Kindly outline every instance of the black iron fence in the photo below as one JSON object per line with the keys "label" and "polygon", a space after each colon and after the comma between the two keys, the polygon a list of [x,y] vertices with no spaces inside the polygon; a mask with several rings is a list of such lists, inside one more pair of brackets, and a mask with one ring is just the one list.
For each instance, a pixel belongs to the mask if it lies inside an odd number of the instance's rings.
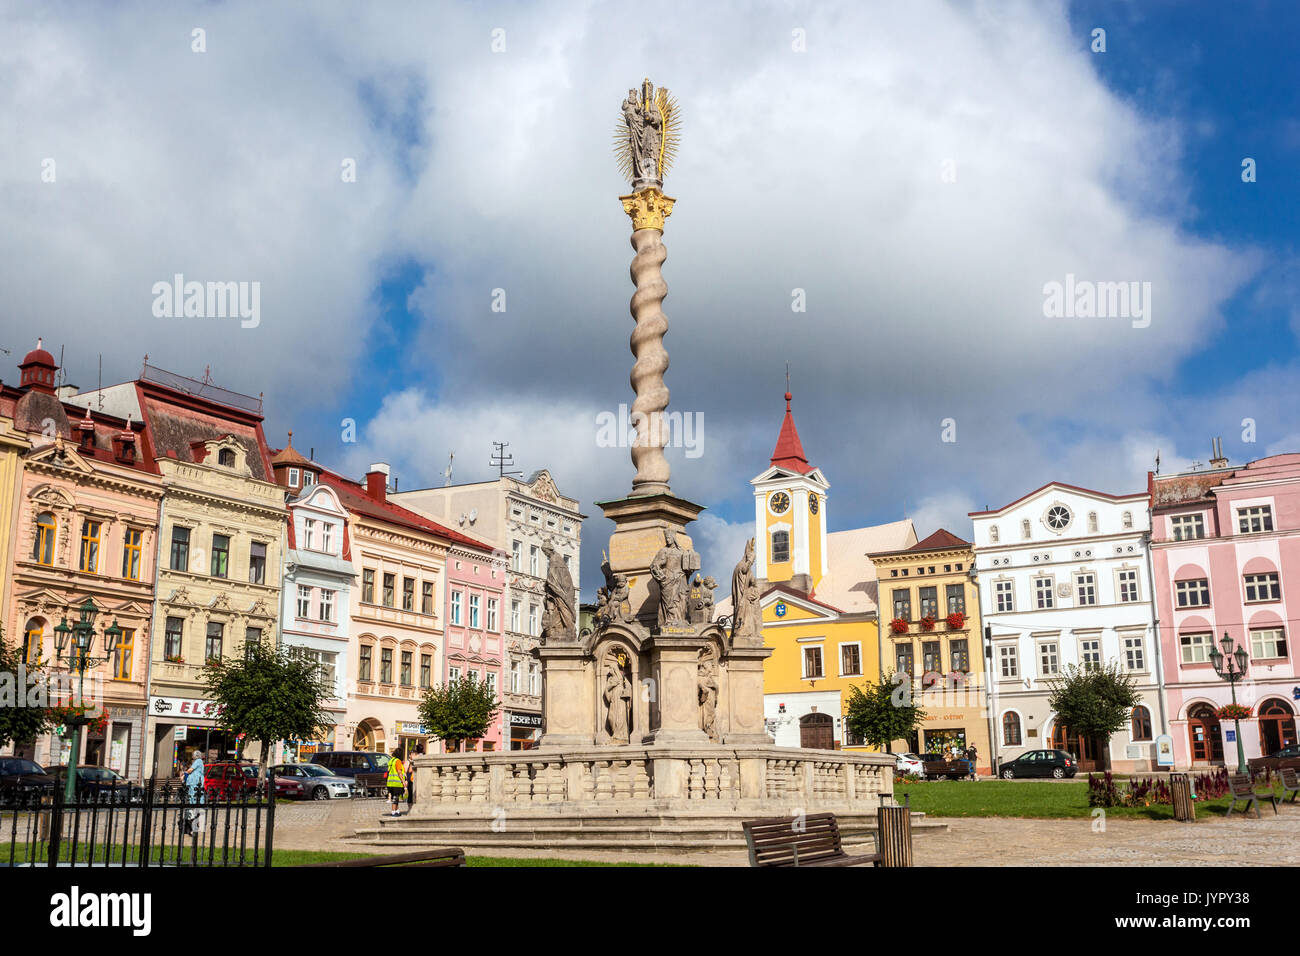
{"label": "black iron fence", "polygon": [[270,867],[272,858],[276,800],[267,798],[264,786],[226,795],[196,795],[183,786],[150,782],[82,790],[68,803],[61,788],[44,787],[26,790],[0,790],[0,866],[205,867]]}

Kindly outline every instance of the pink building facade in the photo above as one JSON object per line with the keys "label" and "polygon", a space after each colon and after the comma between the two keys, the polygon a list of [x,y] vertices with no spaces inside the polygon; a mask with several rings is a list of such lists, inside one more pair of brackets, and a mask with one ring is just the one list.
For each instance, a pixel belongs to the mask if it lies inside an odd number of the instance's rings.
{"label": "pink building facade", "polygon": [[[447,582],[444,667],[443,680],[448,681],[473,673],[500,697],[503,685],[503,636],[504,592],[506,568],[503,553],[454,545],[447,552],[446,578]],[[489,752],[503,749],[503,711],[498,711],[487,737],[466,743],[466,749]]]}
{"label": "pink building facade", "polygon": [[1154,587],[1176,768],[1224,766],[1236,769],[1235,722],[1218,717],[1217,710],[1232,701],[1230,685],[1216,674],[1209,653],[1227,636],[1249,654],[1246,679],[1236,685],[1237,702],[1250,710],[1250,717],[1239,722],[1246,759],[1269,755],[1296,742],[1300,686],[1291,629],[1300,609],[1300,453],[1263,458],[1241,467],[1228,467],[1225,459],[1216,459],[1208,471],[1149,477]]}

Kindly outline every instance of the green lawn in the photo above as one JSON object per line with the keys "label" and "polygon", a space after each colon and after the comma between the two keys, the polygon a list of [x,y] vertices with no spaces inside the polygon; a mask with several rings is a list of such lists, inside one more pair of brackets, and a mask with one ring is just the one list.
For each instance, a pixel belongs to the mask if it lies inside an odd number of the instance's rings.
{"label": "green lawn", "polygon": [[[1091,816],[1093,809],[1088,806],[1088,788],[1085,780],[1058,783],[1042,781],[945,781],[895,784],[895,797],[901,804],[905,795],[909,796],[911,808],[935,817],[1085,818]],[[1153,804],[1149,807],[1106,807],[1106,816],[1158,819],[1173,819],[1172,805]],[[1198,818],[1204,815],[1224,815],[1230,803],[1228,796],[1209,801],[1198,801],[1196,805]]]}

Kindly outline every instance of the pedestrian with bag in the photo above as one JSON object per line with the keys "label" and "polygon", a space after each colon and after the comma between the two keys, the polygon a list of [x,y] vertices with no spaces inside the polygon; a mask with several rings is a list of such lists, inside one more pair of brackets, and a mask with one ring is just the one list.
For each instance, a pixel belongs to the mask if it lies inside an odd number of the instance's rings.
{"label": "pedestrian with bag", "polygon": [[[192,753],[192,761],[183,778],[184,794],[184,803],[197,805],[204,802],[206,789],[205,766],[199,750],[195,749]],[[191,806],[184,811],[182,824],[184,836],[194,836],[202,830],[201,814],[204,812],[197,806]]]}
{"label": "pedestrian with bag", "polygon": [[388,768],[386,783],[389,795],[392,817],[400,817],[401,813],[399,807],[403,794],[406,775],[406,770],[401,757],[401,750],[398,746],[392,750]]}

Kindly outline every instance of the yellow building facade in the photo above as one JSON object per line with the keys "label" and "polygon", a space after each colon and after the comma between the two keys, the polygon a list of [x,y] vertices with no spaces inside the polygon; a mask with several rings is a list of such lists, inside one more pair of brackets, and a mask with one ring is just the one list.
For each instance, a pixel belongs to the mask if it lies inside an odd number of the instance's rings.
{"label": "yellow building facade", "polygon": [[[0,395],[0,570],[0,607],[7,607],[11,591],[16,528],[16,510],[22,478],[24,455],[31,446],[29,438],[15,428],[13,416],[13,398]],[[5,638],[15,640],[17,635],[5,634]]]}
{"label": "yellow building facade", "polygon": [[830,749],[872,749],[850,735],[844,721],[852,686],[878,679],[880,671],[879,614],[877,609],[875,568],[866,556],[869,551],[903,548],[917,541],[910,520],[840,532],[827,532],[829,484],[824,474],[806,459],[791,412],[791,395],[787,391],[785,416],[768,468],[751,480],[755,499],[755,576],[760,579],[764,644],[774,652],[764,665],[764,699],[766,726],[778,745]]}
{"label": "yellow building facade", "polygon": [[985,662],[982,650],[982,628],[977,587],[971,575],[974,557],[973,545],[942,529],[908,548],[873,553],[869,556],[877,571],[881,622],[878,655],[882,678],[894,674],[907,674],[915,700],[927,714],[917,733],[911,739],[894,741],[893,752],[943,753],[975,747],[977,772],[988,773],[991,753],[985,689]]}

